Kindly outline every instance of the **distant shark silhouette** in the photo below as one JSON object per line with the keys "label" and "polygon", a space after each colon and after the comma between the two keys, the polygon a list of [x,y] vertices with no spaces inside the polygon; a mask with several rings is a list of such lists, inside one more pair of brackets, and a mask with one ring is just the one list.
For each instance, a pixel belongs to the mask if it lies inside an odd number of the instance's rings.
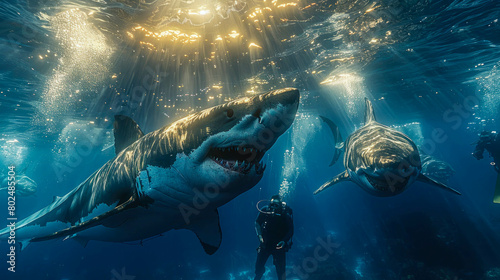
{"label": "distant shark silhouette", "polygon": [[[16,196],[21,196],[23,197],[35,195],[37,191],[38,186],[36,182],[34,180],[27,176],[23,175],[16,175],[15,178],[15,190]],[[9,183],[8,177],[5,177],[5,178],[2,183],[2,187],[0,187],[0,191],[2,191],[8,189],[8,181]]]}
{"label": "distant shark silhouette", "polygon": [[455,193],[461,193],[422,174],[422,169],[420,157],[417,147],[413,141],[406,135],[389,127],[376,122],[372,105],[369,100],[365,99],[366,106],[365,117],[365,125],[351,134],[344,143],[337,127],[331,120],[321,117],[334,133],[335,142],[335,153],[331,166],[337,161],[343,149],[345,149],[344,160],[345,171],[324,184],[313,193],[316,194],[340,182],[347,181],[352,181],[369,193],[376,196],[393,196],[401,193],[416,180],[431,184]]}
{"label": "distant shark silhouette", "polygon": [[[25,247],[29,242],[42,241],[57,238],[71,238],[85,245],[90,239],[113,242],[124,242],[145,239],[173,229],[189,229],[197,235],[207,254],[214,254],[219,247],[222,239],[217,208],[258,184],[266,167],[260,162],[266,152],[293,122],[299,103],[299,91],[292,88],[286,88],[251,97],[243,98],[190,115],[158,130],[145,135],[133,120],[124,116],[116,116],[114,126],[116,157],[108,162],[72,191],[62,197],[56,197],[51,204],[16,224],[16,238]],[[0,238],[8,238],[9,227],[0,231]]]}

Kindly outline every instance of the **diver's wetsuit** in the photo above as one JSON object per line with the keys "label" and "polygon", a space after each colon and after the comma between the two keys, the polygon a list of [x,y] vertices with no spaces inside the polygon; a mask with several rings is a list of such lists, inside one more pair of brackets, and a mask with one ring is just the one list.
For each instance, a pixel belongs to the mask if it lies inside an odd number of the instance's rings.
{"label": "diver's wetsuit", "polygon": [[492,133],[486,132],[482,132],[473,154],[474,157],[479,160],[483,158],[484,149],[488,151],[491,157],[493,157],[494,165],[495,170],[500,173],[500,134],[491,132]]}
{"label": "diver's wetsuit", "polygon": [[[267,206],[262,209],[256,220],[256,229],[258,234],[262,236],[264,242],[259,245],[255,271],[256,275],[254,280],[260,280],[265,272],[265,264],[271,254],[273,256],[273,260],[279,280],[286,280],[286,273],[285,269],[286,265],[286,252],[291,248],[291,240],[293,233],[293,216],[292,209],[283,203],[282,208],[272,214],[266,214],[261,212],[271,213],[272,210]],[[280,250],[276,248],[278,243],[282,241],[286,242]]]}

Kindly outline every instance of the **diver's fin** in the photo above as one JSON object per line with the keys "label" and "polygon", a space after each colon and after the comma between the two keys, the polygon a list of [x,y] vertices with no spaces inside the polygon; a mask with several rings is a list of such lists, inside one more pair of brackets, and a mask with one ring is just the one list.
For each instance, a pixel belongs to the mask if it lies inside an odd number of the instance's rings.
{"label": "diver's fin", "polygon": [[319,117],[328,125],[332,132],[334,137],[335,145],[335,149],[333,158],[330,164],[330,166],[334,165],[337,161],[342,151],[343,151],[344,143],[338,127],[334,122],[327,118],[322,116]]}
{"label": "diver's fin", "polygon": [[204,215],[201,219],[192,222],[192,223],[189,227],[190,230],[194,232],[197,236],[206,253],[210,255],[214,254],[220,246],[222,239],[222,235],[220,226],[219,215],[218,211],[214,209],[214,211]]}
{"label": "diver's fin", "polygon": [[364,121],[365,125],[371,122],[377,121],[376,120],[374,113],[373,107],[371,101],[368,100],[368,98],[365,98],[366,109],[365,113],[365,117]]}
{"label": "diver's fin", "polygon": [[122,115],[115,115],[114,127],[115,149],[115,153],[118,154],[124,149],[134,142],[141,138],[144,134],[137,123],[129,117]]}
{"label": "diver's fin", "polygon": [[36,242],[49,240],[64,237],[68,238],[76,233],[84,230],[90,228],[97,226],[103,223],[105,219],[116,214],[131,208],[137,207],[138,205],[134,197],[130,197],[130,199],[107,212],[79,224],[59,231],[46,236],[36,237],[30,240],[32,242]]}
{"label": "diver's fin", "polygon": [[53,196],[52,203],[56,202],[56,201],[61,199],[61,197],[59,196]]}
{"label": "diver's fin", "polygon": [[496,186],[495,191],[494,198],[493,202],[496,203],[500,203],[500,172],[497,177]]}
{"label": "diver's fin", "polygon": [[336,176],[331,180],[327,182],[324,184],[314,192],[315,195],[320,192],[329,187],[340,182],[350,180],[350,179],[349,175],[347,171],[344,171],[344,172]]}
{"label": "diver's fin", "polygon": [[456,194],[460,195],[462,194],[458,191],[454,189],[432,179],[421,173],[418,175],[417,180],[425,183],[437,186],[444,189],[452,192]]}

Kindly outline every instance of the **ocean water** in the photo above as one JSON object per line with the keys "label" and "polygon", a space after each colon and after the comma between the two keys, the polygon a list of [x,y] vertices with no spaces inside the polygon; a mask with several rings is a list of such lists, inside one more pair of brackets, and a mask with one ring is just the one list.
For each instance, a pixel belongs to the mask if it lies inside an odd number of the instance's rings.
{"label": "ocean water", "polygon": [[[55,240],[33,243],[23,250],[16,249],[16,273],[8,271],[9,246],[4,239],[0,244],[0,279],[138,279],[229,280],[252,279],[258,243],[254,228],[257,202],[279,192],[294,211],[295,231],[292,248],[287,255],[288,279],[458,279],[500,279],[500,205],[492,203],[497,174],[490,165],[491,157],[478,161],[470,155],[482,130],[500,130],[500,1],[488,0],[340,0],[334,1],[294,0],[230,1],[210,0],[166,1],[94,0],[22,1],[9,0],[0,2],[0,109],[0,173],[4,180],[13,164],[17,172],[36,181],[36,192],[16,197],[16,215],[21,219],[50,204],[55,196],[65,195],[114,156],[113,119],[118,114],[132,117],[146,134],[192,113],[238,98],[285,87],[297,87],[302,95],[295,121],[263,157],[268,166],[260,182],[219,209],[223,241],[217,253],[207,256],[193,232],[177,229],[143,242],[117,243],[90,241],[86,248],[71,240]],[[334,151],[333,135],[318,116],[327,116],[337,124],[344,139],[363,124],[365,97],[372,101],[378,122],[405,132],[424,152],[450,164],[455,171],[447,184],[463,193],[461,197],[418,181],[400,195],[384,198],[372,196],[351,182],[341,183],[315,196],[312,191],[344,170],[341,161],[329,167]],[[0,191],[0,220],[8,225],[8,192]],[[334,245],[325,258],[317,258],[316,249],[327,241]],[[264,279],[276,279],[274,267],[269,259]]]}

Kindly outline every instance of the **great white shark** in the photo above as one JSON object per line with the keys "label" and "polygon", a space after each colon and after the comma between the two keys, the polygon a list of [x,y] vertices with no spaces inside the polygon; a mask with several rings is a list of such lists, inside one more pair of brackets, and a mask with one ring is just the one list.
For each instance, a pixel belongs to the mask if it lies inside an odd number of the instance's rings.
{"label": "great white shark", "polygon": [[[265,166],[261,161],[265,153],[290,126],[294,120],[299,102],[299,90],[292,88],[285,88],[254,96],[239,99],[190,115],[162,128],[145,135],[133,120],[124,116],[115,116],[114,128],[116,157],[110,160],[69,193],[61,197],[55,197],[51,204],[17,223],[16,228],[16,241],[22,244],[59,238],[71,238],[85,245],[90,240],[114,242],[124,242],[141,240],[156,236],[173,229],[187,229],[195,232],[207,254],[214,254],[219,247],[222,239],[217,208],[255,186],[262,178]],[[7,239],[11,228],[5,228],[0,233],[0,238]]]}
{"label": "great white shark", "polygon": [[340,182],[351,181],[357,184],[364,190],[373,195],[382,197],[393,196],[401,193],[417,180],[442,188],[457,194],[461,193],[423,174],[420,156],[417,146],[408,136],[392,128],[381,124],[376,121],[372,104],[369,100],[365,99],[366,106],[364,126],[354,132],[343,142],[338,128],[335,123],[325,117],[321,117],[334,133],[335,143],[335,153],[331,166],[335,163],[344,149],[344,155],[343,162],[346,170],[321,186],[314,194],[318,193]]}

